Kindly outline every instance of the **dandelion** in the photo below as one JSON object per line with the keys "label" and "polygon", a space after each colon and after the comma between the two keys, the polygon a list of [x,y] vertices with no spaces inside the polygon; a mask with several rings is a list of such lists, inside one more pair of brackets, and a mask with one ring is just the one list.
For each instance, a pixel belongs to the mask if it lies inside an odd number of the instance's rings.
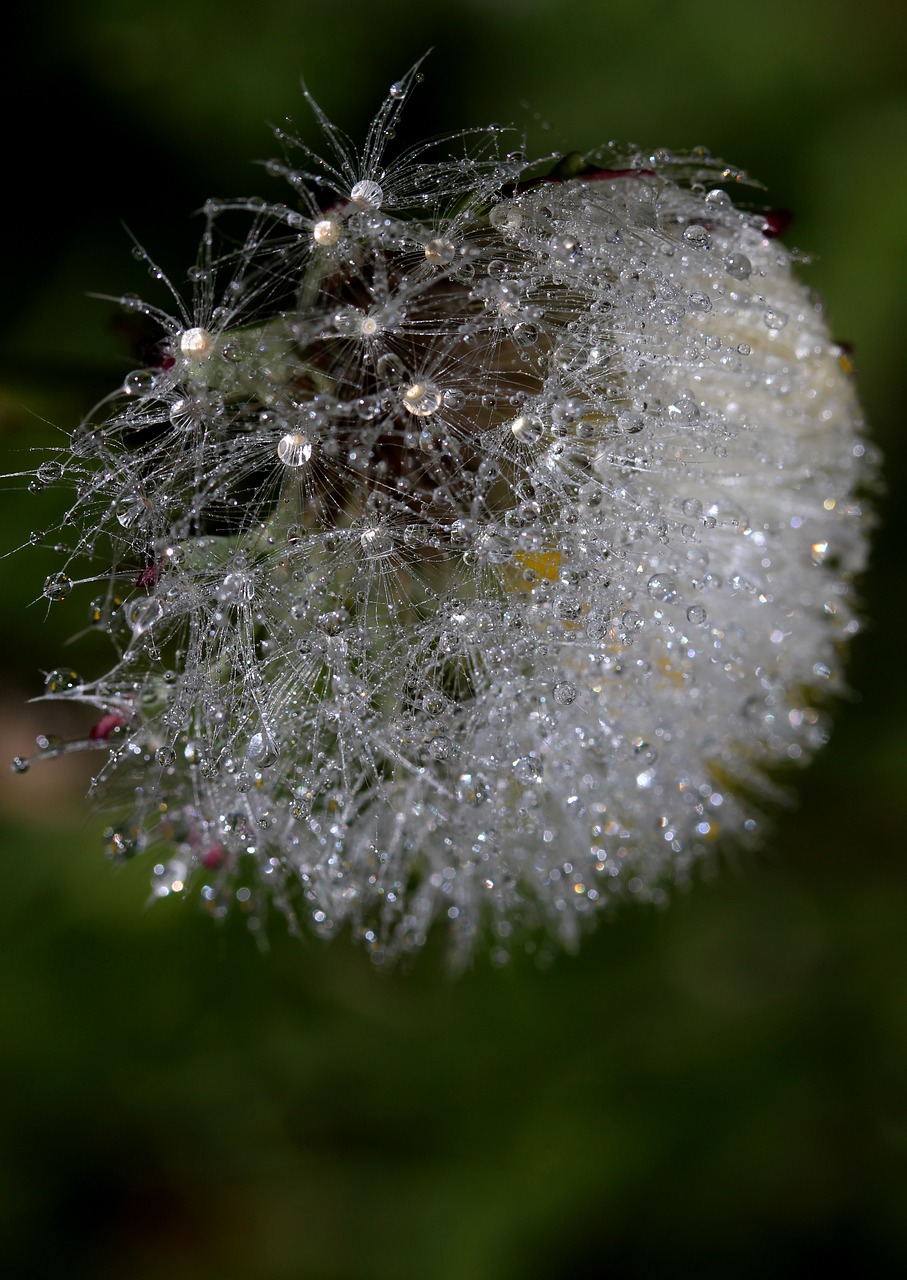
{"label": "dandelion", "polygon": [[[420,946],[440,918],[460,957],[489,936],[497,954],[540,928],[568,947],[602,908],[626,896],[657,902],[721,842],[757,839],[776,766],[808,758],[827,736],[825,694],[841,687],[841,649],[857,629],[851,583],[865,563],[867,534],[860,494],[873,470],[845,352],[831,339],[819,304],[797,280],[771,220],[732,203],[744,176],[702,154],[600,152],[527,165],[494,128],[385,158],[385,145],[418,72],[392,88],[359,154],[310,101],[327,141],[325,160],[283,130],[284,158],[268,167],[291,184],[292,203],[210,202],[189,304],[171,287],[173,311],[125,298],[161,326],[160,360],[133,373],[32,476],[32,488],[69,485],[76,546],[47,574],[43,596],[55,602],[90,584],[89,622],[112,639],[112,669],[92,679],[65,668],[48,674],[44,698],[93,706],[99,721],[84,742],[43,739],[42,756],[83,748],[101,753],[92,789],[118,817],[105,836],[111,857],[148,856],[156,896],[196,894],[216,918],[238,908],[259,929],[270,908],[322,936],[348,929],[380,960]],[[239,240],[221,229],[240,212],[249,224]]]}

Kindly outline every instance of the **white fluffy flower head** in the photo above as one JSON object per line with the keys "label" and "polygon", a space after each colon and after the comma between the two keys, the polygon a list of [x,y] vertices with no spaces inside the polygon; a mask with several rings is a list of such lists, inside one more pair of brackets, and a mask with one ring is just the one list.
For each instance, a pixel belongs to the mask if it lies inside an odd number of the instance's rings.
{"label": "white fluffy flower head", "polygon": [[[502,154],[498,129],[450,144],[450,159],[421,146],[386,164],[384,142],[416,76],[394,86],[359,156],[319,113],[330,153],[324,161],[285,133],[286,159],[268,166],[291,182],[291,203],[209,203],[191,308],[177,298],[175,315],[126,299],[160,323],[165,344],[158,367],[137,370],[35,475],[36,488],[58,481],[76,490],[66,521],[80,531],[76,549],[46,577],[44,595],[61,600],[80,582],[94,583],[91,622],[111,635],[116,661],[101,677],[51,671],[45,697],[91,704],[100,720],[84,744],[44,742],[44,755],[83,745],[103,753],[94,787],[120,816],[106,837],[113,856],[148,855],[157,896],[195,892],[216,917],[240,908],[257,928],[270,908],[325,936],[347,927],[381,959],[419,946],[440,917],[460,955],[488,936],[499,951],[541,929],[572,945],[583,922],[623,895],[656,901],[720,840],[752,839],[771,767],[808,756],[827,736],[821,698],[838,684],[842,644],[856,630],[851,585],[867,551],[859,494],[871,470],[847,360],[765,218],[736,208],[728,193],[742,177],[701,155],[604,154],[528,168],[521,154]],[[237,216],[247,220],[243,239],[220,233]]]}

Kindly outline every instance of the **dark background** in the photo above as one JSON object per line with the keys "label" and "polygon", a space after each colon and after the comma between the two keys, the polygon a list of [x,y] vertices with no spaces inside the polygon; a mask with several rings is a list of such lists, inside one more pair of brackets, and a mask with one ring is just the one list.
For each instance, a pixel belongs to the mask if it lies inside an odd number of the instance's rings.
{"label": "dark background", "polygon": [[[399,140],[495,121],[528,130],[531,150],[582,149],[611,138],[684,148],[702,143],[766,183],[766,202],[796,210],[788,241],[816,255],[806,277],[825,295],[837,335],[853,344],[867,416],[886,455],[887,496],[863,593],[867,626],[850,655],[852,698],[838,706],[831,747],[791,784],[797,799],[763,853],[723,868],[661,912],[629,908],[543,972],[526,960],[449,979],[436,945],[402,972],[380,973],[348,945],[289,941],[276,926],[263,954],[238,921],[221,928],[174,902],[145,911],[147,867],[113,870],[100,854],[101,819],[82,804],[87,762],[61,761],[0,782],[0,1253],[13,1273],[171,1280],[531,1280],[603,1270],[609,1275],[797,1276],[832,1261],[875,1277],[906,1271],[907,876],[905,872],[904,387],[907,275],[907,87],[904,80],[905,10],[884,0],[764,0],[757,6],[607,0],[468,0],[436,5],[398,0],[45,3],[21,8],[7,36],[3,93],[4,301],[0,313],[0,428],[8,470],[35,464],[24,452],[58,438],[135,363],[113,308],[85,293],[151,291],[121,222],[178,277],[193,260],[199,225],[187,216],[209,195],[277,194],[277,183],[249,162],[273,153],[266,123],[292,113],[314,142],[297,86],[300,73],[334,120],[358,137],[389,86],[428,46],[436,47]],[[49,553],[29,549],[0,563],[3,614],[0,745],[9,758],[49,723],[25,704],[52,665],[91,663],[91,645],[63,646],[84,623],[85,599],[48,611],[36,604]],[[1,552],[50,519],[52,500],[4,490]]]}

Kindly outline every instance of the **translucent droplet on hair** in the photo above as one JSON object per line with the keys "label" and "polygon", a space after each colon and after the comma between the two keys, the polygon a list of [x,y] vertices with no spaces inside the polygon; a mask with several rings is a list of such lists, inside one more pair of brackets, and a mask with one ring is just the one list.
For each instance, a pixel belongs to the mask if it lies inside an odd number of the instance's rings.
{"label": "translucent droplet on hair", "polygon": [[277,457],[286,467],[299,468],[305,465],[310,460],[313,450],[312,444],[306,436],[297,432],[291,432],[283,436],[277,446]]}

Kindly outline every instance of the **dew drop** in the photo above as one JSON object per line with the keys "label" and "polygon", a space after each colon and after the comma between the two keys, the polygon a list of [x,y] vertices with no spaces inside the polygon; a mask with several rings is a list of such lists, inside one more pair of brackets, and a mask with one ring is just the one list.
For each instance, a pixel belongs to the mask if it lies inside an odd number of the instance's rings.
{"label": "dew drop", "polygon": [[406,526],[403,533],[403,541],[408,547],[415,548],[424,546],[428,540],[429,532],[428,527],[423,524],[414,523]]}
{"label": "dew drop", "polygon": [[72,669],[55,669],[46,675],[45,688],[48,693],[55,695],[65,693],[81,687],[83,683],[81,675]]}
{"label": "dew drop", "polygon": [[365,179],[355,183],[351,189],[350,194],[350,200],[362,210],[377,210],[381,205],[384,194],[383,189],[375,180]]}
{"label": "dew drop", "polygon": [[36,477],[42,485],[52,484],[58,481],[63,475],[63,467],[59,462],[53,461],[45,461],[38,466],[36,473]]}
{"label": "dew drop", "polygon": [[283,435],[277,446],[277,457],[286,467],[299,468],[303,466],[310,460],[313,450],[313,446],[307,437],[298,432],[293,432]]}
{"label": "dew drop", "polygon": [[576,700],[578,691],[576,685],[570,681],[560,681],[554,685],[552,692],[555,701],[561,705],[568,705],[572,703]]}
{"label": "dew drop", "polygon": [[710,248],[712,242],[711,237],[706,228],[697,224],[695,224],[686,228],[683,234],[684,241],[693,247],[699,249],[706,250]]}
{"label": "dew drop", "polygon": [[691,605],[686,612],[686,617],[692,624],[697,625],[704,623],[707,617],[706,609],[699,605]]}
{"label": "dew drop", "polygon": [[459,778],[456,785],[455,792],[458,801],[473,807],[480,807],[489,797],[490,791],[486,782],[471,773],[463,773]]}
{"label": "dew drop", "polygon": [[156,761],[161,765],[166,767],[174,763],[176,759],[176,753],[172,748],[164,746],[158,749],[155,753]]}
{"label": "dew drop", "polygon": [[426,244],[424,251],[427,261],[433,265],[440,266],[449,264],[455,256],[455,246],[449,241],[442,238],[434,238]]}
{"label": "dew drop", "polygon": [[393,553],[394,547],[393,538],[389,530],[380,526],[376,526],[364,530],[360,537],[360,544],[364,553],[371,558],[383,558]]}
{"label": "dew drop", "polygon": [[214,346],[214,339],[211,333],[202,327],[195,327],[184,331],[179,338],[179,349],[182,355],[193,361],[201,361],[207,358]]}
{"label": "dew drop", "polygon": [[163,608],[159,601],[153,598],[139,600],[131,605],[128,612],[128,621],[134,635],[138,636],[151,629],[163,617]]}
{"label": "dew drop", "polygon": [[663,573],[656,573],[649,578],[647,584],[647,593],[653,599],[661,602],[668,603],[676,600],[678,594],[676,581],[671,575]]}
{"label": "dew drop", "polygon": [[394,353],[386,353],[377,360],[375,367],[376,373],[381,381],[385,383],[396,383],[407,377],[407,369],[402,359]]}
{"label": "dew drop", "polygon": [[493,206],[489,214],[489,220],[492,226],[499,230],[506,231],[513,231],[518,230],[522,223],[523,217],[521,210],[515,202],[503,201]]}
{"label": "dew drop", "polygon": [[515,439],[521,444],[530,447],[538,443],[544,432],[544,425],[538,417],[531,415],[521,415],[511,422],[510,429]]}
{"label": "dew drop", "polygon": [[312,237],[315,243],[322,247],[331,247],[337,244],[340,239],[342,229],[340,224],[335,218],[327,218],[316,221],[312,229]]}
{"label": "dew drop", "polygon": [[445,761],[451,759],[455,753],[455,746],[453,742],[450,738],[443,735],[438,735],[431,739],[428,747],[429,753],[434,760],[439,761]]}
{"label": "dew drop", "polygon": [[47,577],[44,583],[43,590],[44,596],[50,600],[61,601],[68,597],[72,589],[72,581],[65,573],[57,572]]}
{"label": "dew drop", "polygon": [[265,768],[271,766],[279,759],[280,751],[277,743],[266,731],[255,733],[250,739],[246,751],[246,759],[257,768]]}
{"label": "dew drop", "polygon": [[431,415],[439,409],[442,403],[442,394],[437,386],[433,382],[426,381],[412,383],[403,393],[403,407],[412,414],[419,417],[426,417]]}
{"label": "dew drop", "polygon": [[123,383],[123,392],[129,396],[146,396],[153,390],[155,382],[155,375],[151,370],[141,369],[127,373]]}
{"label": "dew drop", "polygon": [[728,274],[737,279],[742,280],[748,279],[752,271],[752,264],[749,258],[744,254],[740,253],[736,253],[728,256],[725,261],[725,268]]}
{"label": "dew drop", "polygon": [[516,758],[512,765],[514,775],[517,781],[525,785],[532,785],[540,783],[543,773],[543,766],[541,761],[532,755],[525,755]]}

